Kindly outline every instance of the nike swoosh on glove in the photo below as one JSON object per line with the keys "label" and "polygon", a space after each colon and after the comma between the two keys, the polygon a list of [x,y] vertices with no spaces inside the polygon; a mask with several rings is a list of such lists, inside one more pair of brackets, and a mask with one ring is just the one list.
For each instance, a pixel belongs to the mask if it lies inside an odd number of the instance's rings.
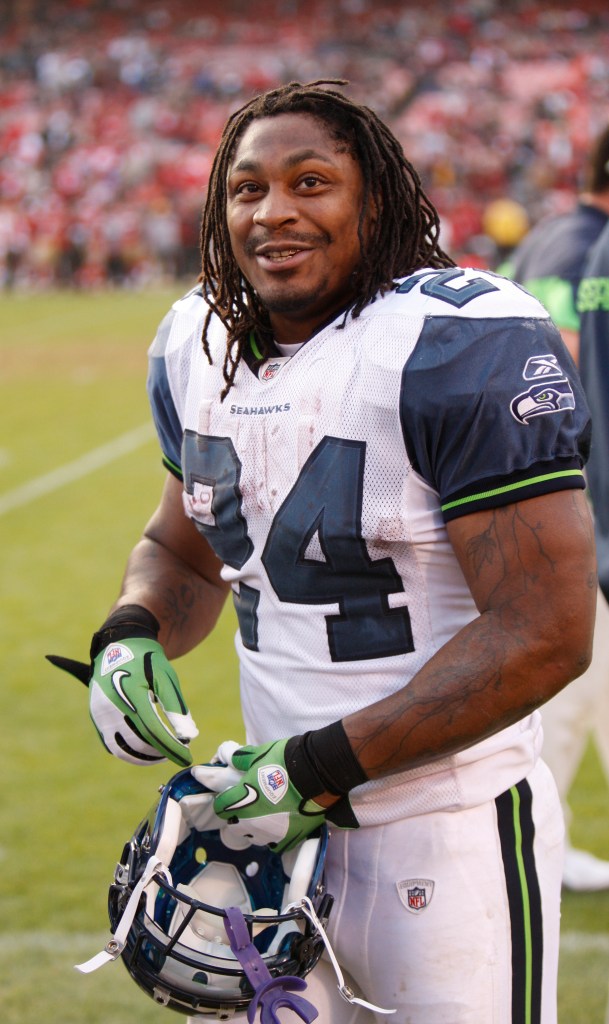
{"label": "nike swoosh on glove", "polygon": [[289,851],[328,820],[342,828],[355,828],[359,827],[347,796],[343,796],[329,808],[324,808],[313,800],[303,798],[290,778],[286,765],[285,750],[289,740],[285,739],[258,746],[238,747],[230,756],[230,764],[243,774],[240,781],[218,795],[214,801],[214,810],[219,817],[226,820],[232,831],[258,845],[269,845],[279,853]]}
{"label": "nike swoosh on glove", "polygon": [[[178,678],[158,641],[149,635],[123,636],[126,627],[112,624],[125,618],[124,609],[119,609],[93,638],[91,665],[54,655],[46,655],[49,662],[68,672],[88,686],[90,715],[101,741],[110,753],[131,764],[142,765],[157,764],[169,759],[183,768],[193,763],[188,744],[199,733],[182,695]],[[101,647],[95,638],[122,635]]]}

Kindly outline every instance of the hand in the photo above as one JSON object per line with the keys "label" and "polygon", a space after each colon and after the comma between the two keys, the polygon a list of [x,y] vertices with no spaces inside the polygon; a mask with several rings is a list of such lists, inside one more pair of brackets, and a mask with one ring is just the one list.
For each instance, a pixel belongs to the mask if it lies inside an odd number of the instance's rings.
{"label": "hand", "polygon": [[207,788],[215,793],[221,793],[238,784],[241,780],[243,773],[232,766],[232,754],[243,745],[233,740],[226,740],[221,743],[218,749],[209,762],[193,766],[191,771],[193,776]]}
{"label": "hand", "polygon": [[169,759],[182,767],[190,765],[193,759],[186,744],[199,733],[184,701],[177,676],[158,641],[147,637],[135,637],[114,641],[101,649],[90,665],[49,654],[47,659],[88,685],[91,718],[101,740],[108,751],[123,760],[136,765],[156,764]]}
{"label": "hand", "polygon": [[293,848],[329,819],[342,828],[357,828],[358,824],[346,795],[327,808],[311,799],[304,799],[291,780],[286,767],[285,750],[288,740],[284,739],[259,746],[244,746],[228,752],[231,766],[243,774],[240,781],[221,792],[214,800],[214,809],[217,815],[227,821],[230,830],[258,845],[270,845],[278,854]]}

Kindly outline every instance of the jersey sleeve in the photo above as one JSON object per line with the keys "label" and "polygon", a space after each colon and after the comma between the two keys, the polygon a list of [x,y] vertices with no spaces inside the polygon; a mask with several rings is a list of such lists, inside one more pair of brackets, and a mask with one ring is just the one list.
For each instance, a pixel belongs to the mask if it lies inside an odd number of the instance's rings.
{"label": "jersey sleeve", "polygon": [[577,371],[550,318],[509,316],[474,318],[456,316],[428,317],[402,375],[401,417],[407,451],[413,467],[438,493],[445,522],[478,510],[495,507],[561,489],[585,487],[582,469],[589,450],[590,416]]}
{"label": "jersey sleeve", "polygon": [[149,360],[148,367],[147,390],[154,422],[162,451],[162,460],[167,469],[175,475],[178,479],[182,480],[181,458],[182,428],[170,385],[166,357],[168,344],[176,314],[175,307],[166,314],[160,325],[148,353]]}

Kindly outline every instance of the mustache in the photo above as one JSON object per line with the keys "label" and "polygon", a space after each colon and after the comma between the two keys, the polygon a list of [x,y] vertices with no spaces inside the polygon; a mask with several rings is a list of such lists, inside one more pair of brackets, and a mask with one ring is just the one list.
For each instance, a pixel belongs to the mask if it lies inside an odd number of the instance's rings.
{"label": "mustache", "polygon": [[251,237],[244,245],[244,251],[247,256],[254,256],[259,247],[266,244],[296,244],[300,243],[316,247],[320,245],[324,246],[330,244],[331,240],[330,234],[326,232],[314,233],[295,233],[292,232],[281,235],[269,234]]}

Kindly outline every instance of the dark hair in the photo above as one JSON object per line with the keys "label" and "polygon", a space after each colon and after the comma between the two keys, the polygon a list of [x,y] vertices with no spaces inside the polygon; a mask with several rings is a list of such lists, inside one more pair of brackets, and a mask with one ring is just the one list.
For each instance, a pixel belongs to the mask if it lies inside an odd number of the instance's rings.
{"label": "dark hair", "polygon": [[586,187],[589,192],[596,193],[601,193],[609,190],[609,124],[602,133],[597,138],[593,147],[589,163]]}
{"label": "dark hair", "polygon": [[[212,310],[220,317],[229,333],[223,370],[225,382],[224,397],[232,385],[244,346],[253,330],[263,355],[267,354],[272,336],[269,317],[255,291],[241,273],[232,251],[226,220],[227,178],[236,147],[245,130],[253,121],[288,113],[303,113],[318,118],[358,162],[362,173],[364,192],[358,227],[362,256],[358,277],[358,294],[350,310],[353,318],[380,293],[389,290],[396,279],[422,267],[444,268],[455,265],[439,246],[440,223],[437,211],[423,190],[418,173],[406,158],[399,141],[371,109],[354,103],[341,93],[326,86],[349,84],[341,80],[306,83],[293,82],[257,96],[233,114],[226,123],[211,171],[201,230],[202,271],[200,277]],[[362,229],[372,196],[379,212],[366,238]],[[203,334],[204,349],[211,362],[207,338],[211,312],[206,319]]]}

